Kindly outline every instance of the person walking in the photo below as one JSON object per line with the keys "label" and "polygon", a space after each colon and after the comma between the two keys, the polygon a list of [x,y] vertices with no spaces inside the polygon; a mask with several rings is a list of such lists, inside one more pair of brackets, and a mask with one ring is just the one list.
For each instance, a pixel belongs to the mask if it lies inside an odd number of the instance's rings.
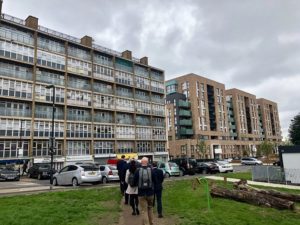
{"label": "person walking", "polygon": [[163,188],[162,184],[164,180],[164,178],[163,171],[157,168],[157,162],[153,162],[152,167],[153,165],[152,174],[153,172],[153,177],[154,195],[154,202],[153,202],[155,205],[155,198],[157,203],[157,208],[158,218],[162,218],[163,217],[162,212],[162,192]]}
{"label": "person walking", "polygon": [[134,185],[134,176],[135,172],[137,169],[135,160],[132,160],[130,163],[129,168],[126,172],[126,176],[125,181],[128,185],[127,190],[126,188],[126,193],[129,194],[129,198],[130,204],[133,210],[132,215],[139,215],[138,202],[139,204],[138,197],[138,187]]}
{"label": "person walking", "polygon": [[128,168],[127,163],[125,160],[125,155],[122,155],[120,160],[117,163],[117,167],[120,183],[120,190],[122,195],[125,195],[125,204],[128,204],[128,194],[125,193],[125,192],[127,188],[127,183],[125,181],[126,172],[127,168]]}
{"label": "person walking", "polygon": [[142,224],[145,225],[153,225],[153,198],[154,194],[153,187],[153,181],[152,183],[153,177],[152,170],[148,165],[148,158],[144,156],[141,160],[141,166],[140,168],[136,170],[134,178],[134,185],[139,187],[138,188],[138,192],[140,208],[142,219]]}
{"label": "person walking", "polygon": [[25,172],[27,175],[27,171],[28,163],[29,162],[25,161],[22,167],[22,176],[23,176]]}

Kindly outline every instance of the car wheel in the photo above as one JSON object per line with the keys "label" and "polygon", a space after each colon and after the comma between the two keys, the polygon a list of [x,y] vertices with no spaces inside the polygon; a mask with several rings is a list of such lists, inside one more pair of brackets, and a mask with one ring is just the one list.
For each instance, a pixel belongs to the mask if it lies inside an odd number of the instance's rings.
{"label": "car wheel", "polygon": [[54,178],[53,181],[53,186],[58,186],[58,183],[56,178]]}
{"label": "car wheel", "polygon": [[40,174],[39,173],[37,179],[40,180],[42,179],[42,175]]}
{"label": "car wheel", "polygon": [[169,178],[170,176],[170,174],[169,173],[165,173],[165,178]]}
{"label": "car wheel", "polygon": [[72,181],[72,186],[74,187],[78,186],[78,182],[77,178],[73,178]]}
{"label": "car wheel", "polygon": [[105,184],[108,182],[107,178],[105,177],[102,178],[102,183]]}

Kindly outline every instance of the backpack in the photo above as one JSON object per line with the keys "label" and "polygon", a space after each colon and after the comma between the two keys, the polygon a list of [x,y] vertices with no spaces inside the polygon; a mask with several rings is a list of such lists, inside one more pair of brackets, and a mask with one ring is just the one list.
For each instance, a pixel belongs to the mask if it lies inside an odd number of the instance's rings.
{"label": "backpack", "polygon": [[147,189],[151,189],[152,187],[152,172],[151,168],[140,168],[139,171],[139,179],[138,188],[143,190]]}
{"label": "backpack", "polygon": [[134,181],[134,173],[132,173],[130,172],[128,179],[128,184],[132,187],[134,187],[135,186]]}

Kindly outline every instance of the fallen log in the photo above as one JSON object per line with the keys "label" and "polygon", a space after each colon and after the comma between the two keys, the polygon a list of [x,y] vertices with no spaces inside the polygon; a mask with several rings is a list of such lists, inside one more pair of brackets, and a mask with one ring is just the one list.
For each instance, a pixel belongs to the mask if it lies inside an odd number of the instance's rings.
{"label": "fallen log", "polygon": [[225,198],[232,199],[237,201],[244,202],[256,205],[262,206],[271,207],[279,209],[289,209],[294,210],[295,206],[294,202],[279,198],[268,195],[263,194],[256,192],[252,192],[241,190],[231,190],[221,187],[213,187],[210,192],[212,196]]}
{"label": "fallen log", "polygon": [[266,195],[268,195],[279,198],[289,200],[289,201],[300,202],[300,195],[287,193],[274,190],[270,190],[260,189],[252,187],[247,184],[247,181],[242,180],[238,182],[235,182],[233,186],[234,186],[235,189],[247,191],[256,192]]}

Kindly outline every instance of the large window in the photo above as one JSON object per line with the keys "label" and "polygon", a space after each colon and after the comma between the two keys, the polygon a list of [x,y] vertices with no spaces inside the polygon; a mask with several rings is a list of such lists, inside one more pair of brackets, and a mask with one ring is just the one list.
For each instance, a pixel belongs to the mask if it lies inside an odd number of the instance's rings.
{"label": "large window", "polygon": [[164,128],[154,128],[153,130],[153,134],[152,136],[154,140],[165,140],[166,138],[166,132]]}
{"label": "large window", "polygon": [[138,113],[147,114],[151,114],[151,104],[146,102],[142,102],[136,101],[135,104],[136,108],[136,112]]}
{"label": "large window", "polygon": [[151,123],[150,116],[148,116],[136,115],[136,125],[149,126],[151,126]]}
{"label": "large window", "polygon": [[34,55],[34,50],[33,48],[7,41],[0,40],[0,56],[8,58],[13,59],[20,61],[28,62],[29,63],[33,63]]}
{"label": "large window", "polygon": [[158,127],[165,127],[165,119],[160,117],[153,117],[152,120],[152,125]]}
{"label": "large window", "polygon": [[73,108],[67,108],[67,120],[82,121],[91,121],[91,114],[89,110]]}
{"label": "large window", "polygon": [[124,72],[120,71],[116,71],[115,74],[115,80],[117,83],[133,86],[133,76],[131,74]]}
{"label": "large window", "polygon": [[114,138],[114,126],[110,125],[96,125],[98,124],[94,125],[94,138],[104,138],[102,139],[110,138]]}
{"label": "large window", "polygon": [[32,68],[29,68],[13,64],[10,63],[0,62],[0,75],[2,75],[4,76],[18,78],[26,80],[32,80],[32,75],[33,71]]}
{"label": "large window", "polygon": [[138,141],[136,144],[137,152],[143,153],[144,152],[151,152],[151,143],[146,141]]}
{"label": "large window", "polygon": [[167,150],[165,148],[167,147],[165,145],[167,144],[164,142],[154,142],[154,151],[157,152],[164,152]]}
{"label": "large window", "polygon": [[136,130],[136,139],[145,140],[151,140],[152,138],[152,128],[146,127],[137,127]]}
{"label": "large window", "polygon": [[133,98],[133,90],[130,88],[123,87],[119,86],[117,86],[116,89],[116,95],[122,96],[124,97]]}
{"label": "large window", "polygon": [[98,53],[94,53],[93,61],[98,64],[107,66],[112,67],[113,67],[113,60],[111,56],[106,55]]}
{"label": "large window", "polygon": [[92,72],[92,68],[91,63],[87,63],[87,62],[71,58],[68,58],[68,72],[69,72],[86,76],[91,76]]}
{"label": "large window", "polygon": [[94,154],[114,154],[114,143],[110,141],[95,141],[94,144]]}
{"label": "large window", "polygon": [[135,98],[138,99],[146,101],[149,101],[150,100],[150,96],[148,92],[143,91],[136,89],[135,92]]}
{"label": "large window", "polygon": [[65,79],[63,74],[56,73],[54,72],[50,72],[42,70],[37,70],[36,73],[36,80],[37,82],[41,82],[51,84],[64,86]]}
{"label": "large window", "polygon": [[[52,118],[53,107],[48,105],[35,104],[35,118],[43,118],[47,119]],[[55,119],[64,120],[64,110],[62,106],[60,106],[56,105],[55,110]]]}
{"label": "large window", "polygon": [[8,119],[0,118],[0,137],[18,137],[20,136],[25,137],[29,137],[30,136],[31,126],[31,121],[16,119]]}
{"label": "large window", "polygon": [[132,111],[133,113],[134,109],[134,101],[127,99],[119,98],[117,98],[115,99],[116,103],[116,108],[117,110]]}
{"label": "large window", "polygon": [[[33,157],[38,157],[49,156],[49,141],[41,140],[34,140],[33,143],[33,149],[32,153]],[[56,140],[55,143],[55,150],[54,154],[58,156],[62,155],[63,147],[63,141],[60,141]]]}
{"label": "large window", "polygon": [[68,76],[68,81],[67,83],[68,87],[77,88],[75,89],[91,90],[91,88],[90,81],[87,79],[81,79],[76,77],[70,76]]}
{"label": "large window", "polygon": [[68,49],[68,55],[71,56],[85,60],[90,61],[91,61],[91,55],[89,51],[78,48],[74,46],[69,46]]}
{"label": "large window", "polygon": [[152,80],[151,83],[151,90],[155,92],[164,93],[165,89],[164,84],[163,82],[160,82]]}
{"label": "large window", "polygon": [[94,69],[93,74],[95,78],[98,78],[110,81],[114,81],[113,73],[113,69],[107,67],[96,65],[94,63],[93,67]]}
{"label": "large window", "polygon": [[[53,101],[53,90],[51,89],[47,89],[46,86],[37,84],[35,87],[35,99],[40,101],[44,101],[51,102]],[[55,87],[55,102],[58,103],[64,103],[65,97],[65,89],[63,88]]]}
{"label": "large window", "polygon": [[0,101],[0,115],[5,116],[24,117],[31,117],[31,104],[25,103],[14,102],[8,101]]}
{"label": "large window", "polygon": [[23,149],[23,157],[28,157],[29,155],[28,148],[29,150],[29,144],[27,140],[18,141],[14,140],[3,140],[5,141],[0,140],[0,158],[17,158],[18,156],[18,152],[16,151],[20,148]]}
{"label": "large window", "polygon": [[149,90],[150,88],[150,80],[146,78],[137,76],[135,76],[136,87],[138,88],[145,89]]}
{"label": "large window", "polygon": [[27,82],[23,82],[14,80],[11,80],[0,78],[0,94],[1,96],[14,97],[19,98],[32,99],[32,84]]}
{"label": "large window", "polygon": [[164,116],[165,114],[165,106],[163,105],[158,105],[152,104],[152,114],[159,116]]}
{"label": "large window", "polygon": [[40,65],[51,68],[61,70],[65,70],[65,57],[51,53],[45,51],[39,50],[37,50],[37,64]]}
{"label": "large window", "polygon": [[124,141],[120,141],[118,142],[117,143],[117,149],[118,153],[122,153],[120,154],[127,153],[132,153],[134,148],[134,142]]}
{"label": "large window", "polygon": [[88,141],[67,141],[67,155],[70,156],[74,156],[89,155],[90,153],[90,142]]}
{"label": "large window", "polygon": [[6,26],[2,24],[1,25],[0,32],[0,36],[6,39],[11,40],[18,42],[20,42],[29,45],[34,45],[34,41],[33,34],[31,33],[25,32],[20,30],[16,28]]}
{"label": "large window", "polygon": [[151,70],[151,79],[159,80],[160,81],[164,81],[164,77],[162,72],[158,71]]}
{"label": "large window", "polygon": [[147,68],[137,65],[135,65],[134,71],[136,75],[142,76],[145,77],[149,77],[149,72]]}
{"label": "large window", "polygon": [[133,71],[133,63],[129,61],[123,59],[117,58],[116,59],[116,67],[117,69],[132,73]]}
{"label": "large window", "polygon": [[48,51],[54,52],[62,54],[65,54],[65,48],[64,43],[52,40],[45,37],[38,36],[37,43],[37,45],[38,47]]}
{"label": "large window", "polygon": [[95,111],[94,116],[94,122],[107,123],[112,123],[114,122],[113,117],[114,119],[113,114],[113,112],[105,111]]}
{"label": "large window", "polygon": [[91,106],[91,94],[89,93],[78,91],[72,90],[68,90],[67,93],[67,104],[70,104],[84,106]]}
{"label": "large window", "polygon": [[118,112],[116,116],[116,123],[119,124],[128,124],[132,125],[133,123],[133,115],[131,114],[124,113],[120,113]]}
{"label": "large window", "polygon": [[94,82],[93,86],[93,90],[96,92],[102,93],[105,94],[113,94],[113,85],[105,83],[99,82]]}
{"label": "large window", "polygon": [[90,138],[91,136],[91,126],[90,124],[78,123],[67,123],[67,138]]}
{"label": "large window", "polygon": [[135,139],[135,128],[132,126],[117,126],[116,129],[116,138],[133,139]]}
{"label": "large window", "polygon": [[[51,136],[52,128],[52,122],[50,121],[35,121],[34,124],[34,136],[37,137],[43,137],[48,138]],[[64,123],[62,122],[55,122],[54,125],[54,136],[59,138],[63,138],[64,136]]]}
{"label": "large window", "polygon": [[95,108],[114,109],[114,97],[110,96],[102,95],[95,95],[93,96],[94,100],[93,103]]}

